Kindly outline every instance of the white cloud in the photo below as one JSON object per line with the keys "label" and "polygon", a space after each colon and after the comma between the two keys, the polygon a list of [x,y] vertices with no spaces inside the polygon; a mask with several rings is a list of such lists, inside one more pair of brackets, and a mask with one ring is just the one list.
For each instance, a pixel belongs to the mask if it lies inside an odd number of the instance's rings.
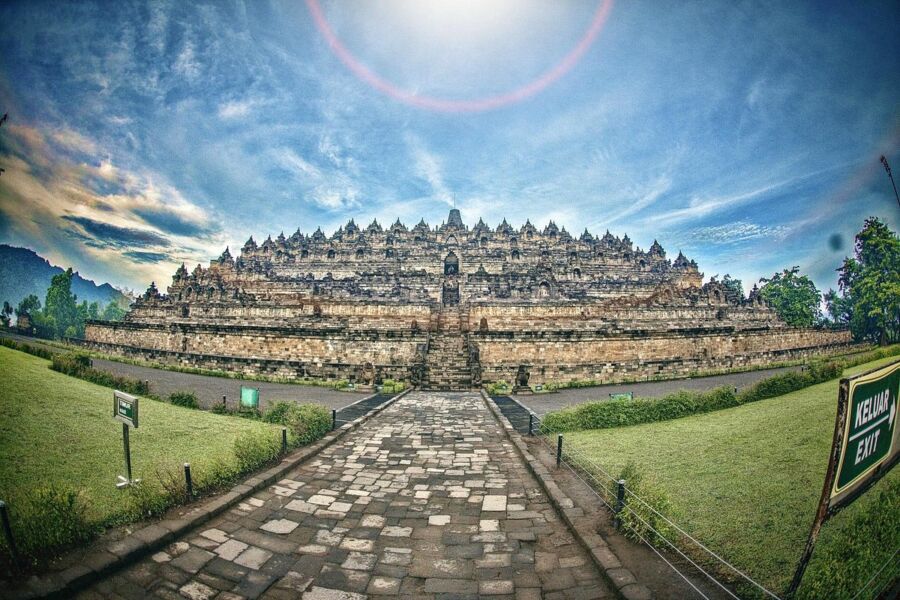
{"label": "white cloud", "polygon": [[221,119],[228,120],[245,117],[249,114],[254,105],[253,100],[245,100],[243,101],[229,101],[220,105],[218,111],[218,115]]}

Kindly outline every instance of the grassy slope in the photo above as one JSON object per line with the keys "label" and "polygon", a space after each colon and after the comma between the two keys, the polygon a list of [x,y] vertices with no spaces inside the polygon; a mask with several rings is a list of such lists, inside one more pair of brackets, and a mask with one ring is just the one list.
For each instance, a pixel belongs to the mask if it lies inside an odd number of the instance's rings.
{"label": "grassy slope", "polygon": [[[26,489],[55,482],[84,490],[91,518],[101,520],[115,514],[122,493],[115,488],[116,476],[124,473],[121,424],[112,418],[112,390],[79,380],[50,370],[48,361],[0,347],[0,498],[13,502]],[[244,431],[255,431],[278,436],[281,429],[263,423],[182,408],[150,400],[142,400],[140,407],[140,427],[131,431],[130,439],[134,476],[155,481],[155,468],[189,462],[196,474],[218,457],[233,461],[233,440]]]}
{"label": "grassy slope", "polygon": [[[624,428],[566,433],[566,443],[584,451],[605,468],[616,474],[628,461],[635,461],[640,471],[654,480],[672,499],[675,520],[689,532],[778,593],[787,586],[805,542],[820,494],[835,421],[838,380],[834,380],[786,395],[704,415]],[[866,502],[866,496],[833,520],[823,531],[822,538],[838,530],[842,519]],[[896,360],[896,356],[846,370],[845,376],[860,373]],[[896,470],[889,477],[900,476]]]}

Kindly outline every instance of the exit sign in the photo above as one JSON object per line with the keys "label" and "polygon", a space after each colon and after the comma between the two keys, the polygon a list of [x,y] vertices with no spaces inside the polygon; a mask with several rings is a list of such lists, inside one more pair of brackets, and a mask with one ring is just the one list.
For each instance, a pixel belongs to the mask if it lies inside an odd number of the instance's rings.
{"label": "exit sign", "polygon": [[865,374],[841,381],[840,400],[843,404],[845,420],[842,433],[833,486],[831,492],[832,504],[844,497],[855,488],[861,486],[886,463],[892,460],[898,451],[897,434],[898,390],[900,386],[900,361]]}

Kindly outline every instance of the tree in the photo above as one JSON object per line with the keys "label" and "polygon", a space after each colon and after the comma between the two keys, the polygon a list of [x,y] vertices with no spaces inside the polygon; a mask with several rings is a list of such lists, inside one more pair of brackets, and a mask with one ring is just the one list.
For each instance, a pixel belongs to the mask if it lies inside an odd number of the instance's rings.
{"label": "tree", "polygon": [[50,286],[47,291],[44,309],[45,316],[53,319],[54,324],[52,337],[62,337],[67,332],[69,327],[77,327],[79,316],[76,296],[71,293],[71,283],[74,271],[70,268],[63,273],[53,276]]}
{"label": "tree", "polygon": [[112,321],[118,321],[124,318],[127,310],[123,308],[114,302],[110,302],[105,308],[100,318],[103,320]]}
{"label": "tree", "polygon": [[[849,324],[854,338],[858,341],[867,340],[884,345],[900,341],[900,238],[877,218],[871,217],[864,222],[863,229],[857,234],[855,244],[855,257],[845,259],[840,270],[839,285],[842,295],[839,299],[836,294],[831,295],[834,308]],[[829,311],[833,317],[835,313],[829,306]],[[826,305],[830,300],[826,294]]]}
{"label": "tree", "polygon": [[827,312],[832,323],[840,325],[849,326],[851,320],[852,310],[852,303],[847,296],[838,294],[834,289],[829,289],[823,296]]}
{"label": "tree", "polygon": [[0,309],[0,322],[4,328],[9,328],[10,324],[10,318],[13,312],[13,308],[8,301],[4,301],[3,306],[1,311]]}
{"label": "tree", "polygon": [[805,275],[799,275],[799,267],[795,266],[791,269],[786,269],[781,273],[775,273],[771,279],[761,278],[760,282],[764,284],[760,289],[760,296],[771,305],[781,319],[791,326],[802,327],[811,327],[818,322],[820,315],[819,305],[821,294],[812,281]]}
{"label": "tree", "polygon": [[728,297],[743,301],[744,295],[742,281],[732,277],[728,274],[726,274],[720,283],[726,288]]}
{"label": "tree", "polygon": [[34,312],[35,313],[41,309],[41,304],[37,296],[32,294],[21,300],[15,311],[17,317],[25,316],[32,317]]}

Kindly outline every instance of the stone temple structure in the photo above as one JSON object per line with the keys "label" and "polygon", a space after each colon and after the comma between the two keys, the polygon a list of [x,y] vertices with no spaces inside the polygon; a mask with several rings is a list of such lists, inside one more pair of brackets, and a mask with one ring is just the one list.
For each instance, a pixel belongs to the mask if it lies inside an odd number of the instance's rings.
{"label": "stone temple structure", "polygon": [[197,367],[294,378],[341,378],[368,385],[390,377],[432,389],[465,389],[496,380],[534,384],[580,380],[609,382],[679,375],[753,365],[829,352],[850,342],[848,332],[790,328],[752,291],[748,299],[736,297],[717,281],[705,283],[696,263],[679,253],[673,261],[656,241],[647,251],[635,247],[628,237],[572,235],[552,222],[540,231],[529,222],[517,230],[504,221],[494,229],[480,221],[470,229],[454,208],[445,223],[434,229],[422,221],[410,229],[399,221],[385,228],[376,221],[363,228],[351,221],[329,237],[319,229],[309,235],[299,232],[258,243],[251,237],[236,257],[227,249],[207,267],[179,268],[164,294],[152,283],[121,323],[89,322],[85,343],[108,352]]}

